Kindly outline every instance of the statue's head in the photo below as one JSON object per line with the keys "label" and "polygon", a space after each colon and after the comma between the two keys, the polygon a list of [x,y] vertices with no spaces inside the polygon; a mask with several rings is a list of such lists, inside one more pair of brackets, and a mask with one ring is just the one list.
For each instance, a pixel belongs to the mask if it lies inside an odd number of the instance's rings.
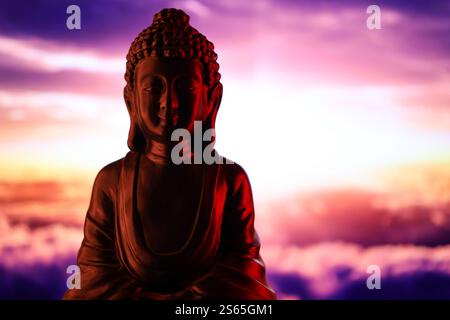
{"label": "statue's head", "polygon": [[134,151],[145,151],[150,139],[161,142],[170,141],[172,130],[183,127],[193,133],[194,121],[202,121],[204,129],[214,128],[216,115],[221,101],[223,88],[220,82],[219,66],[213,44],[195,29],[189,25],[189,16],[179,9],[164,9],[153,16],[153,23],[147,28],[142,31],[132,43],[127,56],[125,79],[127,83],[123,93],[130,116],[130,131],[128,139],[128,147]]}

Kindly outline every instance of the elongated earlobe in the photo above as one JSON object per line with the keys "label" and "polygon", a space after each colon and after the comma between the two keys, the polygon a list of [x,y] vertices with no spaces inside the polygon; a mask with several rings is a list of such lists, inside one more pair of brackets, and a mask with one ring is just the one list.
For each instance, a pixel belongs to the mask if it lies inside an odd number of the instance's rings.
{"label": "elongated earlobe", "polygon": [[209,114],[207,115],[207,119],[205,120],[206,124],[206,128],[211,129],[209,128],[214,129],[215,128],[215,124],[216,118],[220,105],[222,99],[223,91],[223,87],[221,83],[219,81],[214,87],[209,90],[208,98],[209,110]]}
{"label": "elongated earlobe", "polygon": [[146,147],[146,143],[145,138],[137,122],[135,109],[133,95],[131,88],[127,85],[124,89],[124,98],[130,118],[130,126],[127,144],[131,151],[140,152],[144,152]]}

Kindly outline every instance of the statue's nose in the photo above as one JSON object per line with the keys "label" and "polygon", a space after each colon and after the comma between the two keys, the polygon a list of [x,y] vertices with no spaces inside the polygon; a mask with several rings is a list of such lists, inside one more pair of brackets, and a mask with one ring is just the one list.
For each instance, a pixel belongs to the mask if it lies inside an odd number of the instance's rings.
{"label": "statue's nose", "polygon": [[165,119],[171,119],[175,121],[177,119],[178,115],[178,99],[175,93],[176,92],[167,92],[162,98],[160,105],[159,116]]}

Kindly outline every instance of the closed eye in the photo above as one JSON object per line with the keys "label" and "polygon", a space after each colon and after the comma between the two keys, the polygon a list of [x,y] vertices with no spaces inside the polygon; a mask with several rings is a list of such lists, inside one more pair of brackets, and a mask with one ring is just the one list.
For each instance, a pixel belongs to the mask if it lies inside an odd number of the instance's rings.
{"label": "closed eye", "polygon": [[181,78],[179,82],[178,80],[176,84],[177,89],[190,91],[194,91],[198,88],[200,84],[198,81],[191,79],[190,80],[186,79],[181,80]]}
{"label": "closed eye", "polygon": [[156,77],[151,77],[147,83],[145,85],[144,83],[143,89],[147,92],[157,94],[161,93],[163,90],[164,85],[162,79],[158,78],[160,77],[154,76]]}
{"label": "closed eye", "polygon": [[162,89],[161,87],[157,86],[147,86],[149,87],[144,87],[144,89],[146,92],[158,94],[161,93]]}

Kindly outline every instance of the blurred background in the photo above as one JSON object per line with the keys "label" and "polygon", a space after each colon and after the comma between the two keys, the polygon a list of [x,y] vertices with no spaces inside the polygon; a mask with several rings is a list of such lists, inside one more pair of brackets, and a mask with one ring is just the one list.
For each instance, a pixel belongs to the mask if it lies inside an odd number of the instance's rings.
{"label": "blurred background", "polygon": [[[223,155],[241,164],[246,170],[252,183],[256,209],[256,226],[262,242],[262,252],[270,281],[281,299],[337,299],[450,298],[450,18],[449,1],[374,1],[214,0],[149,1],[145,0],[45,1],[17,0],[2,3],[0,11],[0,299],[59,299],[66,288],[66,266],[76,263],[76,254],[82,239],[83,224],[95,175],[102,167],[126,155],[129,120],[123,98],[125,57],[132,40],[151,22],[153,14],[166,6],[184,9],[191,16],[191,24],[215,44],[224,88],[224,94],[217,122],[217,149]],[[81,9],[81,30],[68,30],[66,7],[76,3]],[[366,7],[376,3],[381,9],[381,30],[368,30]],[[367,290],[368,265],[378,265],[381,269],[381,290]]]}

